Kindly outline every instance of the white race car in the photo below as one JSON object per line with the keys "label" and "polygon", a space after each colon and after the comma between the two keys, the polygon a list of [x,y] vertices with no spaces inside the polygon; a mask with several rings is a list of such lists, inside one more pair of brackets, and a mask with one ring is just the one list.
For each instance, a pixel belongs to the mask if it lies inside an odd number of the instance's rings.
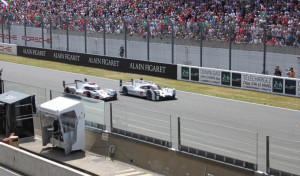
{"label": "white race car", "polygon": [[64,93],[75,94],[73,95],[78,95],[91,98],[98,99],[106,101],[107,100],[116,100],[117,98],[117,91],[112,89],[100,89],[100,88],[96,83],[92,82],[88,82],[86,78],[84,81],[79,80],[75,80],[74,83],[65,83],[65,81],[63,81]]}
{"label": "white race car", "polygon": [[152,82],[144,81],[143,79],[137,80],[132,79],[131,81],[127,81],[123,82],[124,81],[120,80],[120,90],[119,92],[125,95],[130,95],[137,96],[149,99],[150,100],[158,100],[171,99],[175,99],[176,94],[176,90],[173,88],[161,88],[156,84]]}

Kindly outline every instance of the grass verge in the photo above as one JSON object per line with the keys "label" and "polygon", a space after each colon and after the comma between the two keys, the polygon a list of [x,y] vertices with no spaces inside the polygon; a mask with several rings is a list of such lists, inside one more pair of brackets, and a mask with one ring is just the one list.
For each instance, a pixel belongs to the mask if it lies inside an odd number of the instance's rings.
{"label": "grass verge", "polygon": [[51,69],[83,74],[88,75],[106,78],[117,80],[129,80],[133,78],[138,79],[142,77],[146,80],[154,82],[162,86],[166,85],[170,87],[176,88],[178,90],[200,94],[242,101],[272,106],[291,109],[300,110],[300,98],[297,98],[284,96],[252,91],[230,88],[203,84],[180,81],[143,75],[120,72],[115,71],[111,71],[103,69],[94,68],[79,66],[48,61],[33,59],[22,57],[3,54],[0,54],[0,61],[15,63]]}

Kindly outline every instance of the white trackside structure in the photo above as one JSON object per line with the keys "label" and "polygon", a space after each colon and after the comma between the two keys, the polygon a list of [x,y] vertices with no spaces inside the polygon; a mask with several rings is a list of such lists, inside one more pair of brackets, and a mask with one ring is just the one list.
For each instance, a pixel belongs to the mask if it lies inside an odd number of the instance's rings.
{"label": "white trackside structure", "polygon": [[175,99],[176,95],[176,90],[173,88],[161,88],[156,84],[152,82],[146,81],[142,80],[144,79],[136,80],[132,79],[131,81],[127,81],[123,82],[124,81],[120,80],[120,93],[124,94],[125,95],[131,95],[146,98],[150,100],[159,101],[157,100],[171,99]]}
{"label": "white trackside structure", "polygon": [[62,97],[59,97],[44,103],[39,106],[37,113],[40,119],[40,123],[42,132],[42,141],[44,146],[50,143],[54,146],[56,146],[64,149],[66,155],[73,151],[77,150],[81,150],[85,148],[85,117],[84,108],[81,102]]}
{"label": "white trackside structure", "polygon": [[107,100],[116,100],[117,98],[117,91],[112,89],[104,88],[106,89],[101,89],[97,84],[93,82],[89,82],[85,79],[84,81],[79,80],[75,80],[74,83],[65,83],[65,81],[63,81],[64,92],[67,93],[78,95],[95,99],[98,99],[106,101]]}

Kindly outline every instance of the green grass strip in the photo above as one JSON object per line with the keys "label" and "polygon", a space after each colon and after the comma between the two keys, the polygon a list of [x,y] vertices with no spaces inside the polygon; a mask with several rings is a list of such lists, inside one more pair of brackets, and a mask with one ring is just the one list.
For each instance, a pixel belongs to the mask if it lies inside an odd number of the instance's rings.
{"label": "green grass strip", "polygon": [[154,82],[161,86],[161,87],[166,86],[174,88],[177,90],[212,96],[242,101],[260,104],[267,105],[289,109],[300,110],[300,98],[290,97],[285,96],[259,92],[217,86],[195,83],[187,82],[156,77],[136,74],[127,73],[96,68],[85,67],[55,62],[28,58],[3,54],[0,54],[0,60],[2,61],[27,65],[50,69],[82,74],[87,75],[106,78],[117,80],[126,80],[143,78],[146,80]]}

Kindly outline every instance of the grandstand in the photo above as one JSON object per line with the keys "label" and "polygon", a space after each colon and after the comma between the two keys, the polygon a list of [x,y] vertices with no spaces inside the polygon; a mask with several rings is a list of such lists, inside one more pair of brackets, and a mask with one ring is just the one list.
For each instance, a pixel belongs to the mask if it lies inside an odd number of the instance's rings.
{"label": "grandstand", "polygon": [[267,24],[267,44],[299,47],[300,39],[300,1],[294,0],[274,0],[270,1],[260,0],[253,1],[247,0],[219,0],[209,1],[197,0],[193,1],[187,0],[124,0],[94,0],[90,1],[70,0],[57,1],[55,0],[28,0],[18,1],[12,0],[7,1],[8,5],[3,1],[1,2],[3,7],[1,11],[7,19],[10,16],[12,23],[22,25],[26,19],[29,26],[39,27],[43,24],[46,29],[50,27],[48,21],[51,19],[53,29],[67,29],[75,31],[80,31],[84,30],[85,22],[87,31],[94,32],[104,32],[114,34],[127,33],[131,35],[146,36],[148,32],[154,38],[159,38],[170,37],[173,29],[175,37],[180,38],[196,40],[200,39],[200,31],[203,31],[202,39],[212,41],[229,41],[230,27],[232,25],[232,40],[236,43],[245,43],[256,44],[263,43],[263,24]]}

